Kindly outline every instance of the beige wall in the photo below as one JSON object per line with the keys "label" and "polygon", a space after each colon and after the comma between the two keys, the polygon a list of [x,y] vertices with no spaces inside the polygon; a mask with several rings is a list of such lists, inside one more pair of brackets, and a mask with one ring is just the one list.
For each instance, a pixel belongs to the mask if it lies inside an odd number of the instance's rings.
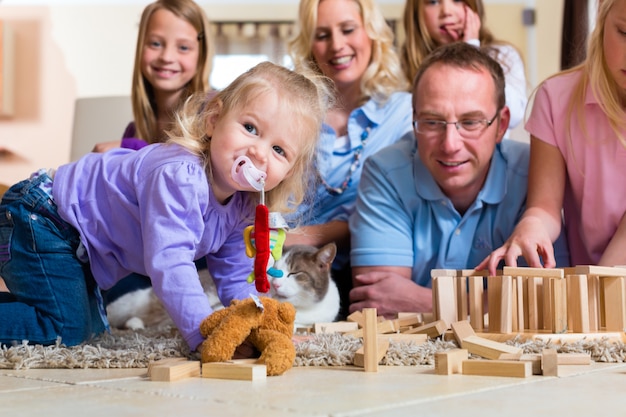
{"label": "beige wall", "polygon": [[[140,4],[100,6],[3,6],[0,1],[0,18],[12,26],[15,36],[15,114],[9,118],[0,118],[0,183],[17,182],[38,167],[54,167],[69,161],[74,105],[75,99],[84,97],[126,95],[130,93],[130,83],[138,21],[142,9],[149,1]],[[527,68],[527,74],[536,73],[539,81],[558,69],[562,0],[536,0],[537,22],[533,37],[521,24],[521,12],[527,0],[486,0],[487,23],[497,36],[517,45],[528,64],[536,61],[536,67]],[[266,19],[270,20],[291,19],[296,15],[297,5],[295,0],[291,4],[267,5],[253,4],[244,8],[238,5],[210,3],[204,6],[211,20]],[[403,1],[387,0],[380,4],[388,18],[400,18],[403,6]]]}

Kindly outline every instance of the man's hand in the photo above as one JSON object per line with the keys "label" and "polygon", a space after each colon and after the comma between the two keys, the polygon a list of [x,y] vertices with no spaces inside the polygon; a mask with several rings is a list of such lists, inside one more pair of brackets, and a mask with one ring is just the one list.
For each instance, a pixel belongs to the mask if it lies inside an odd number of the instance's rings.
{"label": "man's hand", "polygon": [[432,293],[430,289],[418,285],[406,277],[397,273],[386,271],[373,271],[362,274],[358,274],[353,277],[354,288],[350,292],[350,313],[367,308],[377,308],[377,314],[390,318],[395,318],[398,312],[432,312]]}

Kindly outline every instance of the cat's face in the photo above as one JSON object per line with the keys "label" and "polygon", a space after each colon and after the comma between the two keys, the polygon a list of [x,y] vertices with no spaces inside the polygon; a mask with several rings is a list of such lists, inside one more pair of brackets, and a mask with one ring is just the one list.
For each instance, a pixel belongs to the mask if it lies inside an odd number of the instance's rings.
{"label": "cat's face", "polygon": [[306,245],[296,245],[286,248],[281,258],[275,263],[274,268],[281,270],[283,274],[281,278],[268,277],[271,285],[270,292],[272,297],[293,304],[296,309],[311,307],[323,300],[329,289],[331,278],[331,266],[336,254],[336,247],[334,243],[330,243],[319,249],[315,247]]}

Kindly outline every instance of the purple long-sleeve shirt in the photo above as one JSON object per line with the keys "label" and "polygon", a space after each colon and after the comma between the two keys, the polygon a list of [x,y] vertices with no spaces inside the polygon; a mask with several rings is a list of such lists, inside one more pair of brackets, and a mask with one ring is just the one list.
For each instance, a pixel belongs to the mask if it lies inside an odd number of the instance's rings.
{"label": "purple long-sleeve shirt", "polygon": [[148,143],[142,139],[136,137],[136,128],[134,122],[130,122],[127,126],[123,134],[121,142],[121,147],[129,149],[138,150],[148,145]]}
{"label": "purple long-sleeve shirt", "polygon": [[209,269],[215,282],[220,300],[227,306],[232,299],[241,299],[256,291],[253,284],[247,283],[247,277],[252,270],[253,261],[246,256],[242,230],[253,222],[254,204],[247,203],[245,193],[235,193],[227,204],[222,205],[215,200],[204,169],[199,159],[180,146],[173,144],[154,144],[137,151],[119,148],[105,153],[90,153],[76,162],[60,167],[54,176],[53,195],[62,217],[79,230],[82,242],[87,250],[93,274],[99,286],[104,289],[112,287],[117,281],[133,272],[149,276],[155,293],[161,300],[192,350],[196,348],[203,340],[199,332],[199,323],[213,311],[200,284],[194,260],[206,256]]}

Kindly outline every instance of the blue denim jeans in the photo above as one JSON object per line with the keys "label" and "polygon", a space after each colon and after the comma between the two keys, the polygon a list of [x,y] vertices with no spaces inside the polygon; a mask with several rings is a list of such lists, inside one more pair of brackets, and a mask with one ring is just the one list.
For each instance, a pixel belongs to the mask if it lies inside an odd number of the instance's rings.
{"label": "blue denim jeans", "polygon": [[108,326],[100,308],[102,304],[98,299],[99,291],[91,273],[88,263],[81,262],[76,253],[80,243],[79,232],[59,217],[55,203],[41,185],[44,180],[50,181],[50,177],[43,176],[23,181],[13,186],[4,194],[0,207],[0,275],[4,280],[11,294],[0,299],[0,344],[20,343],[25,340],[32,344],[50,345],[56,343],[57,339],[67,346],[77,345],[104,331]]}

